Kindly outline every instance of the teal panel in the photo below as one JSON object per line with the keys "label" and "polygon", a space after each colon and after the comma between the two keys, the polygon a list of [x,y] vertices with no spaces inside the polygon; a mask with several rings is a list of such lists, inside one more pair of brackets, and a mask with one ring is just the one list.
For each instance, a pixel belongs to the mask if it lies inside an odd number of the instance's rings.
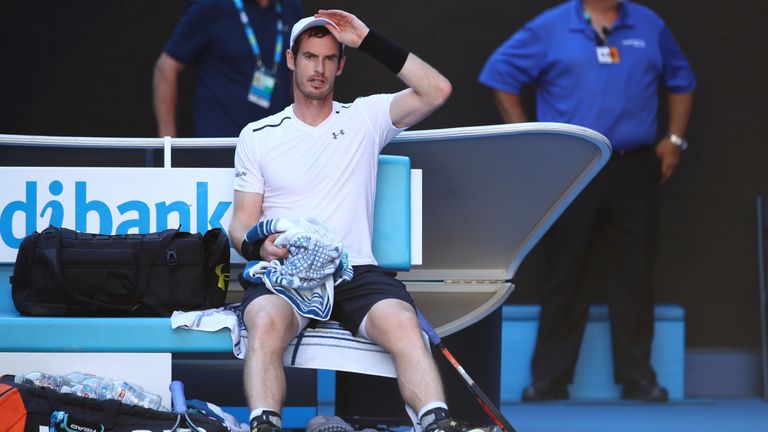
{"label": "teal panel", "polygon": [[373,252],[380,266],[394,270],[405,271],[410,269],[411,256],[410,251],[410,161],[407,157],[380,155],[379,160],[374,218]]}
{"label": "teal panel", "polygon": [[[614,383],[610,331],[607,306],[603,305],[590,306],[589,316],[575,372],[574,381],[569,390],[572,399],[610,400],[620,398],[621,387]],[[520,401],[522,391],[531,381],[530,363],[536,341],[540,306],[536,305],[505,305],[503,309],[502,334],[501,401],[507,403]],[[655,319],[651,361],[661,384],[667,388],[672,400],[683,400],[685,376],[684,366],[685,336],[684,309],[677,305],[657,305],[654,310]]]}
{"label": "teal panel", "polygon": [[232,343],[228,329],[210,332],[171,329],[170,318],[91,318],[69,317],[25,317],[0,315],[0,334],[4,334],[0,351],[19,352],[204,352],[232,352]]}

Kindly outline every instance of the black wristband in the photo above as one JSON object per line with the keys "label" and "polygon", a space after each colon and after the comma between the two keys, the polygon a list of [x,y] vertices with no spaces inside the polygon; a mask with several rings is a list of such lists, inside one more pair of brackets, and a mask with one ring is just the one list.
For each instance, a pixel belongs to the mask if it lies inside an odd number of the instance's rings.
{"label": "black wristband", "polygon": [[247,240],[243,240],[241,244],[241,254],[245,259],[250,261],[257,260],[264,261],[260,254],[260,249],[264,242],[264,239],[256,242],[251,242]]}
{"label": "black wristband", "polygon": [[358,48],[361,51],[366,53],[376,59],[394,73],[398,74],[403,67],[409,54],[409,51],[372,29],[370,29]]}

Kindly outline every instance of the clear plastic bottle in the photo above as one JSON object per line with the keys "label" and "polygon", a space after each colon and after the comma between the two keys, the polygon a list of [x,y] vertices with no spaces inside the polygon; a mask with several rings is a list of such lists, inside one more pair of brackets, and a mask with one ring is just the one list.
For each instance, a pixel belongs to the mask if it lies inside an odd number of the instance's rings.
{"label": "clear plastic bottle", "polygon": [[98,397],[98,390],[91,387],[87,385],[79,384],[74,384],[70,385],[64,385],[60,391],[62,393],[67,393],[74,394],[79,396],[88,398],[97,399]]}
{"label": "clear plastic bottle", "polygon": [[14,377],[14,382],[18,384],[24,384],[51,388],[57,391],[61,390],[63,386],[67,384],[65,379],[61,376],[37,371],[26,374],[19,374]]}
{"label": "clear plastic bottle", "polygon": [[118,379],[118,381],[104,382],[99,393],[100,398],[109,399],[117,399],[126,404],[135,405],[157,410],[163,410],[161,396],[146,392],[140,387]]}
{"label": "clear plastic bottle", "polygon": [[69,382],[76,384],[87,384],[93,386],[98,386],[101,380],[106,379],[103,377],[87,373],[77,372],[71,372],[64,376]]}
{"label": "clear plastic bottle", "polygon": [[69,393],[84,397],[99,399],[116,399],[126,404],[140,406],[157,410],[167,410],[162,404],[162,397],[152,393],[146,392],[139,386],[131,384],[121,380],[112,380],[108,378],[87,373],[73,372],[64,376],[54,375],[36,371],[24,375],[20,374],[15,376],[14,382],[43,387],[49,387],[62,393]]}
{"label": "clear plastic bottle", "polygon": [[98,399],[102,382],[108,378],[91,374],[78,372],[73,372],[63,376],[68,383],[68,387],[63,387],[62,392],[77,394],[77,395],[90,398]]}

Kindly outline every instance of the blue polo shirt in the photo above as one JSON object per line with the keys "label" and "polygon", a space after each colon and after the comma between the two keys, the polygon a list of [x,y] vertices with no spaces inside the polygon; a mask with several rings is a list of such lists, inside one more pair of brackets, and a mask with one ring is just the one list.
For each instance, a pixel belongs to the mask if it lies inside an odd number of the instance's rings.
{"label": "blue polo shirt", "polygon": [[[247,99],[256,65],[256,59],[240,20],[238,11],[232,0],[197,0],[191,2],[164,49],[169,55],[185,65],[196,67],[197,78],[194,109],[195,135],[201,137],[236,137],[246,124],[280,111],[292,103],[291,74],[286,62],[284,50],[288,47],[291,28],[303,15],[303,9],[298,0],[282,0],[284,47],[270,107],[266,110]],[[254,1],[245,0],[244,6],[259,45],[263,64],[271,70],[273,63],[277,30],[277,17],[274,0],[264,10]]]}
{"label": "blue polo shirt", "polygon": [[621,2],[619,16],[608,34],[607,45],[619,48],[620,63],[599,64],[596,52],[598,39],[590,24],[584,17],[582,0],[574,0],[548,10],[532,20],[495,50],[484,66],[479,77],[480,82],[496,90],[517,94],[528,83],[536,86],[537,120],[568,123],[591,128],[605,135],[616,149],[628,150],[654,144],[657,132],[658,87],[661,82],[671,93],[687,93],[693,91],[697,83],[692,70],[680,47],[661,18],[648,8],[629,1]]}

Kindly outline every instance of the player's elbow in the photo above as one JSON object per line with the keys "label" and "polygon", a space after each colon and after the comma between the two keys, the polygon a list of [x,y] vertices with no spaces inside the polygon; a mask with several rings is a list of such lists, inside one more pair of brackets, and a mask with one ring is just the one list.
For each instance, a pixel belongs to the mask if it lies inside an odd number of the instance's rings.
{"label": "player's elbow", "polygon": [[434,80],[433,85],[432,97],[430,99],[431,105],[437,108],[443,105],[448,99],[452,93],[453,90],[452,85],[448,79],[444,77],[440,76],[439,79]]}

